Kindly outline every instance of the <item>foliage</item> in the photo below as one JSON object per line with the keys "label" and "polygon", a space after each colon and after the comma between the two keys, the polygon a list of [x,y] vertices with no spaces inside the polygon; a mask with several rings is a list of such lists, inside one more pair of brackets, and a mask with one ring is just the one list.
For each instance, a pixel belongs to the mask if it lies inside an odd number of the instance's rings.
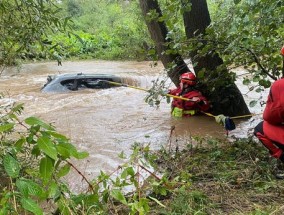
{"label": "foliage", "polygon": [[0,17],[1,15],[0,24],[1,28],[0,32],[1,36],[0,55],[0,65],[13,65],[16,59],[29,58],[37,54],[33,52],[35,46],[39,50],[44,50],[48,49],[49,41],[45,40],[47,35],[65,30],[68,22],[68,18],[61,18],[59,14],[61,9],[57,6],[56,1],[52,1],[34,0],[30,1],[18,0],[13,1],[7,0],[2,0],[0,4]]}
{"label": "foliage", "polygon": [[[232,68],[243,67],[247,73],[243,79],[243,84],[251,86],[249,90],[259,92],[270,87],[272,81],[279,79],[283,76],[282,59],[280,52],[284,40],[283,33],[283,15],[282,17],[284,7],[283,2],[279,0],[269,1],[254,1],[245,0],[241,1],[219,1],[219,11],[223,11],[214,15],[214,19],[207,31],[207,36],[194,39],[193,44],[197,44],[201,41],[206,41],[206,47],[199,51],[199,55],[203,55],[209,53],[213,50],[217,52],[224,62],[223,66],[227,66],[230,70]],[[236,73],[231,73],[234,80]],[[250,105],[257,104],[254,100]]]}
{"label": "foliage", "polygon": [[224,62],[228,67],[244,67],[249,73],[244,79],[244,83],[248,85],[252,80],[255,84],[254,89],[259,92],[262,88],[269,88],[271,80],[275,80],[282,77],[281,69],[282,59],[280,52],[283,40],[283,19],[281,14],[283,14],[283,1],[276,0],[272,1],[245,1],[219,1],[219,9],[220,13],[217,13],[211,25],[207,30],[207,35],[203,38],[196,38],[193,44],[198,46],[198,42],[205,40],[208,45],[198,52],[202,55],[214,50],[220,55]]}
{"label": "foliage", "polygon": [[79,152],[70,142],[68,138],[61,134],[57,133],[53,126],[44,122],[37,118],[31,117],[25,119],[21,122],[19,115],[23,109],[23,104],[8,104],[0,107],[1,114],[0,123],[1,145],[1,152],[0,156],[1,164],[1,177],[9,179],[9,183],[5,186],[3,183],[0,196],[2,204],[1,214],[20,214],[24,210],[37,214],[44,214],[40,206],[44,202],[48,200],[52,200],[57,203],[59,208],[63,207],[69,201],[66,195],[68,191],[67,187],[60,179],[69,172],[72,165],[68,160],[72,158],[83,159],[89,155],[85,152]]}
{"label": "foliage", "polygon": [[[63,47],[61,54],[67,58],[71,57],[105,59],[144,59],[148,56],[145,51],[151,44],[146,28],[146,24],[142,21],[136,2],[114,1],[96,1],[95,5],[92,1],[69,0],[67,1],[63,1],[62,7],[64,10],[65,16],[73,16],[73,36],[68,37],[64,36],[64,39],[61,35],[61,41],[55,40],[54,44],[59,44]],[[70,46],[70,44],[75,45],[75,47]]]}
{"label": "foliage", "polygon": [[[160,5],[163,10],[163,16],[158,19],[166,22],[169,31],[167,38],[171,39],[167,46],[170,47],[165,54],[171,54],[180,53],[185,60],[191,52],[197,54],[191,58],[193,65],[197,64],[196,59],[209,54],[216,53],[220,56],[224,63],[215,71],[198,71],[198,77],[202,83],[199,87],[203,89],[204,95],[209,95],[216,94],[216,90],[232,84],[236,79],[236,72],[231,72],[227,74],[222,73],[226,68],[230,70],[241,66],[248,73],[244,77],[243,84],[250,85],[250,89],[259,92],[265,88],[269,88],[272,81],[282,77],[283,70],[282,65],[283,59],[280,53],[283,42],[283,1],[279,0],[268,1],[266,0],[259,1],[243,0],[208,0],[210,10],[212,19],[211,25],[207,28],[205,35],[199,35],[190,39],[185,37],[185,29],[181,22],[183,13],[191,10],[190,0],[178,1],[172,0],[170,1],[159,1]],[[154,12],[148,13],[148,18],[156,19]],[[163,82],[157,87],[164,88]],[[210,89],[204,88],[204,85],[210,86]],[[205,90],[209,90],[211,92],[204,92]],[[250,104],[256,104],[256,101]]]}
{"label": "foliage", "polygon": [[282,59],[280,55],[280,50],[283,44],[284,37],[282,32],[284,31],[283,24],[283,15],[282,17],[284,7],[283,2],[279,0],[269,1],[261,0],[263,1],[231,1],[229,5],[226,1],[220,3],[223,13],[220,14],[212,24],[208,30],[209,36],[205,38],[208,42],[208,46],[205,51],[211,50],[213,45],[226,64],[231,65],[236,67],[241,66],[245,67],[250,73],[251,75],[246,77],[244,81],[251,80],[259,84],[259,86],[267,88],[270,86],[270,81],[282,77],[281,68]]}
{"label": "foliage", "polygon": [[2,43],[0,49],[0,65],[12,65],[21,60],[53,60],[62,61],[63,59],[78,58],[87,59],[85,58],[108,59],[147,59],[147,51],[152,44],[147,33],[146,26],[140,16],[137,4],[135,2],[113,1],[97,1],[95,5],[92,0],[84,1],[79,0],[49,1],[36,0],[28,1],[18,0],[14,2],[5,0],[1,2],[0,12],[1,16],[1,27]]}

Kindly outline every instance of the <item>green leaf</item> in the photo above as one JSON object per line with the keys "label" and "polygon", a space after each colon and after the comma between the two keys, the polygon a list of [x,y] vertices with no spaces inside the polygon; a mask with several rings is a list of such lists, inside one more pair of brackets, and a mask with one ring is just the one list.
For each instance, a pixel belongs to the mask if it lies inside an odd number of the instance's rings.
{"label": "green leaf", "polygon": [[15,146],[18,152],[19,151],[22,149],[23,145],[26,141],[25,138],[21,138],[17,140],[15,144]]}
{"label": "green leaf", "polygon": [[3,159],[3,164],[6,172],[10,177],[15,178],[19,176],[20,169],[20,165],[18,161],[12,156],[10,154],[6,154]]}
{"label": "green leaf", "polygon": [[56,147],[58,151],[59,154],[65,159],[70,157],[71,156],[72,156],[78,159],[83,159],[89,156],[90,155],[86,152],[78,152],[75,146],[69,143],[65,142],[66,143],[59,143]]}
{"label": "green leaf", "polygon": [[169,104],[171,101],[171,97],[167,97],[166,100],[167,103]]}
{"label": "green leaf", "polygon": [[45,193],[44,192],[41,186],[33,181],[28,179],[23,178],[25,179],[20,179],[16,181],[16,185],[17,187],[23,195],[23,196],[27,197],[30,196],[43,197],[41,196]]}
{"label": "green leaf", "polygon": [[13,128],[15,124],[13,123],[8,123],[0,125],[0,132],[4,132],[9,131]]}
{"label": "green leaf", "polygon": [[48,130],[54,130],[54,128],[50,125],[49,125],[46,123],[35,117],[30,117],[25,119],[25,123],[27,123],[27,124],[32,126],[33,125],[39,125]]}
{"label": "green leaf", "polygon": [[60,215],[70,215],[70,208],[68,207],[68,203],[67,205],[65,201],[67,200],[62,199],[61,198],[57,204],[60,211]]}
{"label": "green leaf", "polygon": [[62,142],[64,143],[59,143],[58,146],[62,147],[66,147],[64,148],[69,149],[70,152],[73,153],[77,153],[77,151],[76,147],[72,144],[68,142]]}
{"label": "green leaf", "polygon": [[111,196],[122,203],[126,205],[127,205],[127,202],[124,196],[120,190],[112,190],[111,192]]}
{"label": "green leaf", "polygon": [[204,78],[205,74],[205,71],[201,70],[203,71],[199,71],[198,74],[198,78],[200,79]]}
{"label": "green leaf", "polygon": [[258,75],[253,77],[253,82],[259,82],[260,78],[260,76]]}
{"label": "green leaf", "polygon": [[28,186],[27,188],[26,183],[24,180],[20,180],[20,179],[16,181],[16,185],[20,192],[24,197],[28,197],[29,193]]}
{"label": "green leaf", "polygon": [[36,202],[31,199],[27,198],[22,198],[21,201],[22,207],[26,210],[31,212],[36,215],[43,215],[43,211],[42,210]]}
{"label": "green leaf", "polygon": [[48,188],[48,197],[51,198],[56,198],[59,194],[60,196],[60,191],[58,186],[55,182],[51,182],[50,186]]}
{"label": "green leaf", "polygon": [[125,169],[124,170],[121,174],[121,178],[124,179],[128,178],[126,177],[130,175],[130,176],[134,176],[135,174],[133,167],[128,167]]}
{"label": "green leaf", "polygon": [[45,157],[41,159],[40,164],[40,174],[43,180],[46,182],[50,179],[53,173],[54,169],[54,167],[53,160],[48,157]]}
{"label": "green leaf", "polygon": [[271,86],[271,82],[267,80],[260,80],[259,83],[260,85],[266,87],[264,88],[269,88]]}
{"label": "green leaf", "polygon": [[61,168],[59,170],[57,174],[58,177],[62,177],[68,174],[70,170],[70,166],[68,163],[66,164]]}
{"label": "green leaf", "polygon": [[83,159],[89,156],[89,153],[87,152],[79,152],[73,155],[73,156],[78,159]]}
{"label": "green leaf", "polygon": [[149,55],[153,55],[156,54],[156,50],[154,49],[150,49],[148,52]]}
{"label": "green leaf", "polygon": [[65,159],[70,158],[71,154],[75,153],[76,155],[77,151],[76,148],[72,145],[68,143],[60,143],[56,145],[57,152],[64,158],[62,159]]}
{"label": "green leaf", "polygon": [[34,136],[31,132],[27,138],[26,136],[26,142],[32,144],[34,144],[35,143]]}
{"label": "green leaf", "polygon": [[248,79],[244,79],[243,82],[244,85],[248,85],[252,82]]}
{"label": "green leaf", "polygon": [[167,194],[167,189],[164,187],[160,187],[159,189],[159,193],[164,196],[168,195]]}
{"label": "green leaf", "polygon": [[31,153],[33,153],[31,154],[37,157],[42,154],[41,153],[41,152],[38,146],[39,145],[35,145],[33,148]]}
{"label": "green leaf", "polygon": [[22,109],[23,111],[23,105],[25,104],[22,103],[20,104],[19,104],[12,108],[13,112],[20,113],[21,113]]}
{"label": "green leaf", "polygon": [[123,151],[118,155],[119,158],[123,159],[127,158],[126,157]]}
{"label": "green leaf", "polygon": [[44,136],[38,139],[38,146],[40,150],[41,150],[47,155],[54,160],[58,159],[57,158],[57,151],[54,145],[48,137]]}
{"label": "green leaf", "polygon": [[255,90],[258,94],[259,93],[262,91],[263,91],[263,89],[259,87]]}
{"label": "green leaf", "polygon": [[83,201],[85,206],[89,205],[92,206],[93,206],[99,203],[100,201],[99,195],[97,193],[95,194],[87,194],[83,193],[85,194],[80,194],[76,196],[72,197],[72,201],[74,201],[76,205],[77,204],[81,204]]}
{"label": "green leaf", "polygon": [[254,107],[257,103],[257,102],[258,101],[254,100],[250,102],[249,105],[250,107]]}
{"label": "green leaf", "polygon": [[54,131],[49,131],[48,133],[54,137],[61,140],[66,141],[69,139],[65,136],[61,134]]}
{"label": "green leaf", "polygon": [[149,196],[148,196],[150,199],[154,201],[161,206],[165,208],[166,208],[166,206],[162,204],[159,200],[153,197]]}

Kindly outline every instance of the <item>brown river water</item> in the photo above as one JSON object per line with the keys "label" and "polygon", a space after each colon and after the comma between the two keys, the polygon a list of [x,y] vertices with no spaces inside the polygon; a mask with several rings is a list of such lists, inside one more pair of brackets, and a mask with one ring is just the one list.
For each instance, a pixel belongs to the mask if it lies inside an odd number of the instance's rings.
{"label": "brown river water", "polygon": [[[54,125],[58,131],[70,138],[72,143],[80,150],[89,151],[89,158],[78,161],[74,161],[77,168],[91,180],[95,178],[101,170],[108,172],[115,170],[121,162],[117,155],[122,151],[129,155],[133,143],[148,144],[154,149],[162,147],[168,147],[171,128],[176,127],[170,139],[182,146],[190,141],[190,136],[198,135],[219,138],[246,137],[252,134],[252,129],[261,119],[261,114],[248,119],[234,119],[237,128],[226,136],[224,128],[215,122],[214,117],[204,115],[181,119],[176,119],[170,116],[170,104],[163,100],[159,108],[149,106],[144,100],[147,92],[125,87],[119,87],[104,89],[89,89],[64,93],[43,93],[39,90],[45,83],[48,75],[68,73],[82,73],[112,74],[122,77],[126,84],[148,89],[152,86],[152,81],[159,77],[164,73],[162,64],[158,63],[157,67],[152,67],[150,62],[85,61],[63,62],[63,66],[57,66],[56,62],[24,64],[19,68],[7,68],[0,77],[0,92],[4,92],[6,96],[0,103],[18,102],[25,103],[23,117],[35,116]],[[267,91],[260,94],[248,93],[248,86],[242,86],[240,77],[236,82],[244,95],[246,102],[261,97],[266,101]],[[79,174],[73,173],[67,179],[72,189],[77,190],[82,186]],[[263,112],[263,107],[258,105],[250,110],[257,114]],[[242,74],[242,70],[235,71]]]}

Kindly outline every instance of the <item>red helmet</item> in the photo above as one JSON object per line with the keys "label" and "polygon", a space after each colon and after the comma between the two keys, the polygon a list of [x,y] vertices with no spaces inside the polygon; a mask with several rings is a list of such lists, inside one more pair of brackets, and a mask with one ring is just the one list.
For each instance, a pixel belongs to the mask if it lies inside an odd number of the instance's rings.
{"label": "red helmet", "polygon": [[191,86],[195,85],[196,83],[196,76],[191,72],[186,72],[188,73],[183,73],[180,77],[180,82],[183,84],[187,84]]}
{"label": "red helmet", "polygon": [[284,56],[284,45],[281,50],[281,55]]}

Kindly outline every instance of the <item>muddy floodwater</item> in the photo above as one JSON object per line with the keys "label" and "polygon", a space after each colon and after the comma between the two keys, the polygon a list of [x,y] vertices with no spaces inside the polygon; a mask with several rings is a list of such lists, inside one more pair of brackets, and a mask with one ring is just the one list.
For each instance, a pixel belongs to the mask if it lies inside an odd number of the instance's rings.
{"label": "muddy floodwater", "polygon": [[[0,77],[0,92],[4,92],[6,96],[0,103],[16,102],[25,103],[23,117],[35,116],[54,125],[58,131],[70,138],[72,143],[80,150],[88,151],[90,156],[86,159],[75,162],[78,169],[90,179],[94,178],[101,170],[110,172],[117,168],[121,161],[117,156],[121,152],[130,153],[131,145],[135,143],[148,144],[154,149],[168,147],[171,128],[175,128],[171,138],[178,144],[183,145],[189,140],[188,136],[195,135],[210,136],[214,138],[246,137],[251,134],[253,128],[261,119],[261,114],[248,119],[242,119],[234,120],[237,128],[226,137],[223,127],[216,123],[214,117],[202,116],[180,119],[172,118],[170,114],[170,105],[164,99],[159,108],[149,106],[144,100],[148,92],[125,87],[117,87],[105,89],[88,89],[63,93],[42,93],[40,89],[45,83],[48,75],[68,73],[89,73],[118,75],[127,84],[147,89],[152,86],[152,81],[161,76],[164,72],[161,63],[154,68],[150,62],[124,62],[102,61],[83,61],[73,62],[69,61],[60,66],[55,62],[26,64],[18,68],[10,68],[5,70]],[[248,93],[248,87],[241,84],[241,77],[237,82],[247,102],[262,96],[266,100],[267,92],[260,94]],[[67,180],[75,190],[82,185],[78,175],[74,173],[69,176]],[[263,107],[256,105],[251,111],[256,114],[263,112]]]}

